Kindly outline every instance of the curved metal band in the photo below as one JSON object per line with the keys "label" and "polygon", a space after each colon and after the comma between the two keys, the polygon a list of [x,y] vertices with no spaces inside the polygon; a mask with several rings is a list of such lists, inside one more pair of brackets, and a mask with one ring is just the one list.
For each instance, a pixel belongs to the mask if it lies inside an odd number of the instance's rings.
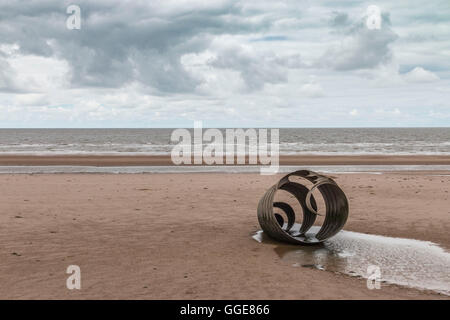
{"label": "curved metal band", "polygon": [[[264,232],[274,239],[286,242],[298,244],[309,244],[323,241],[339,232],[345,224],[348,217],[349,208],[348,201],[344,193],[332,178],[307,170],[299,170],[285,176],[276,184],[271,187],[263,196],[259,202],[257,212],[258,220]],[[274,202],[274,198],[277,190],[283,190],[288,192],[294,196],[298,201],[303,211],[303,219],[302,223],[299,227],[295,228],[295,213],[293,209],[289,204],[282,202]],[[324,222],[320,229],[317,233],[309,232],[315,221],[317,214],[317,205],[314,197],[312,193],[314,189],[318,189],[324,199],[326,212]],[[298,176],[306,179],[314,184],[311,189],[299,183],[293,182],[289,180],[289,176]],[[279,214],[274,215],[274,207],[283,210],[288,219],[287,225]]]}

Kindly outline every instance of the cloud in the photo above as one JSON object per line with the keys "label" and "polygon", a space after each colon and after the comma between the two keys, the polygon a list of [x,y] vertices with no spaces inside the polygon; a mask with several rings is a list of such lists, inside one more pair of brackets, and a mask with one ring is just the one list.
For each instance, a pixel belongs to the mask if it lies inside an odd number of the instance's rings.
{"label": "cloud", "polygon": [[14,72],[9,63],[4,59],[3,60],[0,56],[0,92],[8,92],[12,93],[16,92],[20,92],[20,90],[14,80]]}
{"label": "cloud", "polygon": [[325,92],[321,85],[317,83],[313,82],[309,83],[308,83],[301,86],[300,91],[301,93],[307,97],[314,98],[323,97],[325,94]]}
{"label": "cloud", "polygon": [[[190,126],[193,120],[204,120],[208,125],[254,126],[280,125],[285,126],[340,126],[389,125],[392,112],[377,113],[376,120],[358,115],[374,114],[374,109],[401,110],[401,115],[394,121],[410,124],[438,123],[437,117],[428,118],[428,109],[444,114],[449,112],[450,91],[442,89],[450,86],[450,58],[448,53],[450,30],[447,26],[450,8],[437,2],[418,0],[406,3],[381,0],[377,3],[383,11],[381,30],[369,30],[365,22],[367,4],[351,1],[287,1],[193,0],[126,0],[113,4],[108,0],[76,0],[81,9],[81,30],[67,30],[66,25],[68,0],[19,1],[12,0],[0,2],[0,126],[123,126],[132,127],[163,126]],[[358,116],[352,117],[351,110],[357,110]]]}
{"label": "cloud", "polygon": [[426,70],[421,67],[415,67],[414,69],[404,75],[403,78],[408,82],[431,82],[439,80],[438,76],[432,72]]}
{"label": "cloud", "polygon": [[[390,22],[389,15],[385,13],[382,17],[381,29],[369,29],[366,25],[367,16],[353,23],[345,32],[345,37],[340,43],[329,48],[319,63],[324,64],[336,70],[344,71],[360,69],[373,68],[390,61],[392,57],[392,50],[389,45],[396,40],[398,36],[393,31],[390,26]],[[345,25],[347,17],[341,14],[336,16],[333,20],[333,24],[340,26]]]}
{"label": "cloud", "polygon": [[218,54],[210,63],[212,67],[220,69],[226,69],[237,70],[245,83],[248,90],[260,90],[267,83],[275,84],[287,81],[287,74],[285,71],[286,64],[289,64],[289,59],[285,60],[278,57],[272,53],[263,52],[259,52],[250,46],[236,45],[231,45],[220,48]]}
{"label": "cloud", "polygon": [[255,42],[262,41],[260,42],[269,41],[267,42],[274,41],[288,41],[289,39],[285,36],[273,35],[275,36],[266,36],[258,38],[251,40],[251,41]]}
{"label": "cloud", "polygon": [[262,30],[269,25],[269,21],[247,19],[238,3],[231,1],[177,3],[173,1],[125,1],[112,5],[106,1],[79,1],[81,12],[81,30],[69,30],[65,28],[66,15],[64,2],[58,1],[33,2],[24,6],[20,1],[12,1],[7,4],[0,5],[3,18],[0,24],[0,37],[4,43],[19,45],[19,54],[51,57],[67,60],[71,68],[71,82],[73,86],[111,87],[115,88],[137,81],[163,93],[184,92],[192,91],[198,84],[197,80],[185,71],[180,63],[180,57],[186,53],[199,52],[207,48],[213,35],[226,34],[236,34]]}
{"label": "cloud", "polygon": [[18,93],[23,92],[15,79],[17,76],[16,72],[8,60],[8,57],[13,56],[16,50],[17,50],[17,46],[9,45],[2,45],[0,42],[0,92],[11,93]]}
{"label": "cloud", "polygon": [[330,25],[333,27],[348,27],[351,23],[351,22],[347,13],[343,12],[333,12],[333,16],[331,20]]}

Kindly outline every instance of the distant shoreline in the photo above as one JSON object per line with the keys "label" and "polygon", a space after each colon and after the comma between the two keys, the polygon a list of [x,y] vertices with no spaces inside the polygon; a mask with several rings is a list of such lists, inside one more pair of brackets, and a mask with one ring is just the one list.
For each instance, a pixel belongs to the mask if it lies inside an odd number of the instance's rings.
{"label": "distant shoreline", "polygon": [[[4,155],[0,154],[0,166],[100,166],[104,167],[113,166],[169,166],[174,165],[171,160],[170,155],[83,155]],[[282,155],[280,158],[280,165],[288,165],[292,166],[301,165],[450,165],[450,155],[331,155]]]}

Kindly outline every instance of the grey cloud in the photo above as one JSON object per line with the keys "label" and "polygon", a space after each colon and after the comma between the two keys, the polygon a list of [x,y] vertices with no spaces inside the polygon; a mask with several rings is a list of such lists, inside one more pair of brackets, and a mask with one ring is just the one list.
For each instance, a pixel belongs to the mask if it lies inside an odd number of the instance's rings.
{"label": "grey cloud", "polygon": [[86,86],[119,87],[136,80],[161,92],[185,92],[193,90],[198,83],[185,71],[180,63],[180,57],[187,53],[196,53],[207,48],[211,35],[244,33],[264,30],[270,26],[270,19],[261,19],[256,22],[246,18],[238,2],[228,1],[220,4],[197,8],[175,6],[163,9],[163,3],[138,1],[128,1],[113,5],[106,1],[78,1],[82,16],[81,30],[67,30],[65,24],[67,17],[66,6],[72,3],[57,1],[12,1],[7,4],[0,4],[0,12],[2,19],[0,23],[0,36],[2,43],[17,43],[20,47],[20,53],[44,56],[52,56],[69,61],[73,86]]}
{"label": "grey cloud", "polygon": [[231,69],[239,72],[246,85],[248,90],[252,91],[261,89],[267,83],[275,84],[288,81],[287,76],[286,67],[295,68],[302,66],[301,60],[299,55],[294,55],[282,57],[266,53],[259,53],[246,50],[242,47],[238,46],[232,46],[222,49],[217,58],[210,63],[215,68]]}
{"label": "grey cloud", "polygon": [[2,54],[0,54],[0,92],[9,93],[20,93],[24,90],[21,90],[14,80],[14,71],[6,60],[2,58]]}
{"label": "grey cloud", "polygon": [[371,68],[390,61],[392,57],[392,52],[390,46],[398,37],[391,28],[391,26],[389,14],[385,13],[382,16],[382,22],[381,29],[376,29],[372,30],[367,28],[365,22],[365,18],[349,26],[342,36],[347,39],[341,45],[332,47],[326,51],[325,55],[321,58],[320,65],[329,66],[336,70],[351,70]]}
{"label": "grey cloud", "polygon": [[[213,119],[218,126],[235,125],[238,118],[244,126],[273,124],[278,115],[283,126],[308,124],[304,117],[311,108],[321,111],[317,125],[373,125],[372,121],[349,122],[348,111],[354,108],[364,114],[363,110],[391,104],[404,110],[413,110],[415,119],[411,124],[424,125],[426,107],[445,115],[449,93],[449,29],[447,25],[450,9],[443,1],[376,1],[381,9],[388,8],[393,14],[391,27],[389,14],[383,13],[383,29],[367,31],[363,20],[358,20],[370,3],[353,0],[298,1],[190,0],[95,0],[0,0],[0,123],[4,126],[25,126],[24,116],[35,126],[137,126],[160,125],[167,126],[192,125],[191,119]],[[81,7],[82,30],[66,30],[66,7],[75,3]],[[255,111],[262,106],[267,113],[255,120]],[[21,49],[12,51],[1,44],[17,44]],[[388,115],[382,125],[398,125]],[[282,110],[283,106],[295,110],[295,118]],[[429,124],[447,125],[442,117]],[[313,74],[318,76],[317,82],[304,80]],[[341,119],[337,111],[341,106],[346,106]],[[398,42],[394,29],[403,35]],[[356,72],[335,72],[359,69],[367,69]],[[236,79],[236,74],[243,80],[230,83]],[[55,107],[34,108],[48,105]]]}
{"label": "grey cloud", "polygon": [[330,22],[331,26],[334,27],[341,27],[348,26],[351,22],[349,18],[347,13],[343,12],[333,12],[333,16]]}

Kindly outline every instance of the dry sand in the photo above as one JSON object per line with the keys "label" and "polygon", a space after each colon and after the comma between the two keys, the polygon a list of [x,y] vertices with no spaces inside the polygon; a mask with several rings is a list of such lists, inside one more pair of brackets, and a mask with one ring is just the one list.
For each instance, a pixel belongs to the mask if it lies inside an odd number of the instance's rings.
{"label": "dry sand", "polygon": [[[257,174],[105,174],[0,175],[0,299],[32,298],[133,299],[429,299],[449,298],[435,293],[383,284],[381,290],[368,290],[365,280],[307,268],[295,268],[279,258],[274,250],[274,245],[257,243],[251,236],[259,228],[256,216],[257,202],[262,195],[280,176],[261,176]],[[418,173],[391,173],[382,175],[364,174],[334,175],[349,198],[351,210],[345,229],[360,232],[433,241],[448,249],[450,248],[450,193],[450,176],[434,176]],[[82,290],[66,290],[66,267],[72,264],[81,266]]]}

